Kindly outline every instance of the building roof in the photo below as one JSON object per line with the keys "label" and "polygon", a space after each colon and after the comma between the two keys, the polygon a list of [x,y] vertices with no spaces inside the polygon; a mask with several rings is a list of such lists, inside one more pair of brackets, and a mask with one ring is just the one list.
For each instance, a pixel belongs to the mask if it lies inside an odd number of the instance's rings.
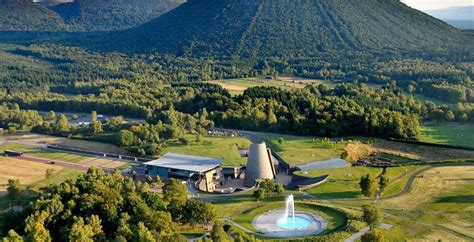
{"label": "building roof", "polygon": [[161,167],[169,168],[174,169],[198,172],[202,173],[213,169],[219,166],[223,161],[223,159],[194,156],[179,154],[172,153],[168,153],[158,159],[145,163],[145,165]]}

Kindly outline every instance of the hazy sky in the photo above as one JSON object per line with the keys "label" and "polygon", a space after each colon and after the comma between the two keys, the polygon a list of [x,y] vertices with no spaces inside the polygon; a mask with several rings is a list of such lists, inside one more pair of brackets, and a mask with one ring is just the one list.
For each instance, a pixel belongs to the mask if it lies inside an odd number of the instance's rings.
{"label": "hazy sky", "polygon": [[422,10],[430,10],[435,9],[446,8],[456,6],[470,6],[474,5],[474,0],[401,0],[401,1],[410,6],[417,9]]}

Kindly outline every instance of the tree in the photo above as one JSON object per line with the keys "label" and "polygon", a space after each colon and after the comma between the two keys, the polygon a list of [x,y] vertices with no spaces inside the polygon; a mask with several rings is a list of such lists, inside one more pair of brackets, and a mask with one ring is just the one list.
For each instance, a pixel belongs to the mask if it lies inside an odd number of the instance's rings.
{"label": "tree", "polygon": [[93,135],[97,135],[103,133],[103,127],[101,122],[100,121],[96,121],[96,122],[91,123],[90,128],[91,126],[91,134]]}
{"label": "tree", "polygon": [[48,121],[52,121],[57,119],[57,116],[55,112],[54,111],[50,111],[44,115],[43,119]]}
{"label": "tree", "polygon": [[185,205],[183,211],[183,217],[182,215],[183,221],[181,222],[186,223],[194,226],[197,224],[205,224],[209,223],[215,219],[217,215],[213,205],[212,204],[199,201],[195,200],[188,200]]}
{"label": "tree", "polygon": [[152,233],[149,230],[145,225],[143,222],[139,222],[137,228],[137,230],[135,234],[135,238],[134,241],[145,242],[155,242],[156,240]]}
{"label": "tree", "polygon": [[50,180],[52,176],[53,176],[56,171],[56,170],[52,168],[47,168],[49,169],[46,169],[45,173],[45,177],[51,184],[51,181]]}
{"label": "tree", "polygon": [[378,227],[382,218],[382,214],[378,208],[374,206],[370,205],[365,205],[362,207],[363,211],[363,221],[367,223],[371,229]]}
{"label": "tree", "polygon": [[382,233],[379,229],[373,229],[367,233],[363,235],[362,234],[361,241],[364,242],[383,242],[385,241],[384,237]]}
{"label": "tree", "polygon": [[0,140],[4,139],[3,138],[3,136],[5,132],[3,128],[0,128]]}
{"label": "tree", "polygon": [[138,177],[138,175],[136,171],[134,170],[132,170],[131,175],[132,180],[136,181]]}
{"label": "tree", "polygon": [[257,200],[261,200],[265,198],[265,193],[264,189],[260,188],[256,189],[253,193],[253,198],[254,196]]}
{"label": "tree", "polygon": [[384,191],[384,189],[388,186],[389,182],[389,179],[382,175],[382,176],[379,177],[379,189],[380,191]]}
{"label": "tree", "polygon": [[278,194],[282,194],[284,192],[284,188],[282,184],[276,184],[275,187],[275,192]]}
{"label": "tree", "polygon": [[172,178],[167,182],[163,188],[163,195],[164,201],[168,202],[167,207],[175,221],[180,221],[181,217],[183,213],[183,209],[188,199],[188,192],[186,186],[179,180]]}
{"label": "tree", "polygon": [[9,230],[7,236],[3,238],[3,242],[22,242],[24,241],[23,237],[19,235],[13,230]]}
{"label": "tree", "polygon": [[74,218],[74,223],[71,228],[71,230],[69,233],[69,240],[72,241],[81,241],[85,242],[88,241],[93,242],[95,236],[102,233],[102,227],[101,222],[99,217],[95,215],[92,215],[88,220],[88,221],[87,225],[82,217],[78,217]]}
{"label": "tree", "polygon": [[223,228],[223,223],[219,221],[215,221],[215,222],[211,231],[211,238],[213,242],[221,242],[228,241],[229,237]]}
{"label": "tree", "polygon": [[162,184],[162,180],[161,180],[160,176],[157,175],[155,178],[155,182],[156,186],[160,186]]}
{"label": "tree", "polygon": [[92,111],[91,114],[91,123],[94,123],[98,121],[97,116],[97,112],[96,111]]}
{"label": "tree", "polygon": [[8,196],[12,198],[17,198],[22,194],[23,190],[23,188],[21,184],[19,179],[9,179],[8,181],[8,185],[7,189],[8,193]]}
{"label": "tree", "polygon": [[62,113],[56,123],[57,127],[57,131],[63,133],[68,132],[69,130],[69,126],[67,117],[63,114]]}
{"label": "tree", "polygon": [[369,197],[374,196],[377,190],[377,183],[375,179],[371,174],[367,174],[366,176],[361,177],[361,179],[359,184],[363,195]]}
{"label": "tree", "polygon": [[14,126],[9,126],[7,130],[8,134],[13,135],[17,132],[17,128]]}
{"label": "tree", "polygon": [[36,211],[36,212],[28,217],[25,221],[25,230],[26,236],[25,241],[51,242],[52,240],[50,233],[46,228],[45,225],[45,221],[50,215],[48,212],[44,211]]}
{"label": "tree", "polygon": [[119,145],[123,147],[127,147],[132,145],[134,140],[134,136],[133,132],[132,132],[128,130],[120,130],[118,136],[118,141]]}
{"label": "tree", "polygon": [[277,117],[274,112],[272,107],[270,107],[268,108],[267,119],[267,124],[271,126],[272,125],[276,124],[277,122]]}
{"label": "tree", "polygon": [[149,175],[147,175],[146,178],[145,182],[150,185],[153,183],[153,178]]}

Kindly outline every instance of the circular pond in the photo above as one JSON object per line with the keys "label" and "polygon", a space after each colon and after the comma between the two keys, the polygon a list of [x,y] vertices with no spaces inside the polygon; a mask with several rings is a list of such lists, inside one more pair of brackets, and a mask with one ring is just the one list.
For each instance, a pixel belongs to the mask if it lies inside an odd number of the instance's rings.
{"label": "circular pond", "polygon": [[311,225],[312,221],[302,216],[295,216],[294,218],[288,217],[290,218],[281,218],[277,219],[276,224],[280,227],[284,229],[293,230],[299,230],[308,228]]}
{"label": "circular pond", "polygon": [[295,211],[295,217],[290,216],[286,219],[284,210],[271,210],[254,218],[252,222],[252,226],[267,236],[283,238],[303,237],[313,235],[317,235],[326,229],[329,222],[319,215],[302,211]]}

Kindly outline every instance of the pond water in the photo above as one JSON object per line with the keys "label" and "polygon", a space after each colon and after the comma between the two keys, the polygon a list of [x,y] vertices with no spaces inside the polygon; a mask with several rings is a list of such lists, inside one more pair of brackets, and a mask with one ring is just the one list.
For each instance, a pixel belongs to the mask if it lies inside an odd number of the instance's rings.
{"label": "pond water", "polygon": [[308,219],[304,217],[300,216],[295,216],[294,219],[291,217],[285,218],[281,218],[277,220],[277,226],[278,226],[284,229],[291,230],[301,230],[307,228],[311,225],[312,222]]}

